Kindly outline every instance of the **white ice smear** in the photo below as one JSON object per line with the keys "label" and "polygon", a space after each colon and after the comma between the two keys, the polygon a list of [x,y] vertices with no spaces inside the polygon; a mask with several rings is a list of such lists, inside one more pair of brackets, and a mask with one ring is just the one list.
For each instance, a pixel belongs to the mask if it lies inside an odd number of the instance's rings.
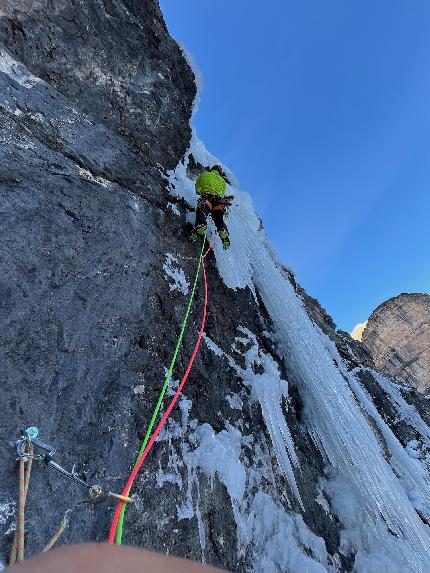
{"label": "white ice smear", "polygon": [[174,255],[170,253],[166,253],[166,260],[163,265],[163,269],[168,277],[174,280],[169,285],[170,291],[177,290],[185,295],[187,295],[189,291],[189,283],[186,278],[183,270],[179,266],[178,259]]}
{"label": "white ice smear", "polygon": [[45,83],[41,79],[33,75],[24,65],[13,58],[10,53],[0,46],[0,70],[22,86],[26,88],[31,88],[38,83]]}
{"label": "white ice smear", "polygon": [[174,203],[168,202],[167,205],[172,211],[175,215],[180,216],[180,212],[178,208]]}
{"label": "white ice smear", "polygon": [[[281,407],[286,404],[285,400],[288,396],[288,382],[280,378],[278,366],[271,357],[259,348],[255,335],[245,328],[239,326],[240,336],[236,337],[233,348],[237,353],[242,353],[238,345],[248,347],[244,353],[246,368],[242,369],[230,356],[225,353],[206,335],[204,339],[209,348],[218,356],[224,356],[242,379],[244,385],[251,389],[251,401],[259,401],[264,420],[269,433],[280,469],[286,478],[294,495],[303,509],[303,505],[297,485],[294,473],[293,466],[298,466],[298,460],[296,455],[292,438]],[[258,374],[254,372],[255,367],[259,367],[263,372]]]}
{"label": "white ice smear", "polygon": [[[239,431],[228,424],[226,430],[216,433],[209,424],[202,424],[190,438],[198,445],[185,456],[189,476],[195,476],[196,470],[201,470],[210,478],[217,477],[225,485],[230,498],[237,527],[239,556],[243,554],[247,547],[251,547],[255,559],[252,570],[256,573],[274,573],[285,571],[315,573],[325,573],[335,570],[328,565],[327,554],[324,541],[312,533],[305,524],[301,516],[291,512],[287,512],[275,502],[271,496],[262,490],[261,483],[263,476],[268,477],[268,471],[266,467],[259,471],[245,465],[241,458],[242,447],[248,440],[244,439]],[[259,459],[267,458],[267,453],[260,452]]]}
{"label": "white ice smear", "polygon": [[243,406],[243,402],[238,394],[229,394],[231,395],[226,395],[226,399],[232,409],[242,410]]}
{"label": "white ice smear", "polygon": [[8,521],[9,517],[13,516],[14,515],[16,503],[12,501],[8,502],[4,502],[0,504],[0,525],[3,525]]}

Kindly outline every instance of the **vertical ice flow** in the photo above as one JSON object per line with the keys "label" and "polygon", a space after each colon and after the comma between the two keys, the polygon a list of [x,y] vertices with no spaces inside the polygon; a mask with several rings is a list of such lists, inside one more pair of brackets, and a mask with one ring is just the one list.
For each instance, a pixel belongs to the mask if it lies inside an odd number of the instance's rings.
{"label": "vertical ice flow", "polygon": [[[267,240],[260,221],[255,212],[249,195],[233,187],[231,191],[236,197],[236,205],[227,222],[233,247],[225,253],[217,240],[214,247],[218,269],[226,285],[233,289],[249,287],[254,294],[258,291],[273,322],[274,335],[280,353],[286,360],[291,375],[297,383],[304,402],[304,409],[309,430],[318,446],[323,450],[330,464],[344,479],[351,491],[351,496],[358,500],[371,530],[367,534],[383,547],[385,543],[401,545],[408,554],[408,571],[423,573],[430,570],[430,540],[429,529],[419,518],[401,483],[384,457],[374,432],[365,417],[347,381],[334,362],[341,363],[341,359],[335,349],[336,358],[328,349],[320,332],[311,321],[301,300],[296,295],[282,267]],[[175,184],[177,193],[184,196],[192,205],[195,198],[191,182],[186,176],[186,165],[190,152],[201,165],[211,165],[218,161],[206,151],[193,132],[193,140],[185,160],[169,178]],[[397,463],[402,458],[397,446],[386,431],[385,436],[397,452]],[[281,423],[277,420],[272,431],[276,433]],[[381,528],[381,517],[387,525]],[[361,396],[366,407],[365,396]]]}
{"label": "vertical ice flow", "polygon": [[[240,206],[231,213],[229,225],[233,248],[226,256],[220,249],[216,249],[218,267],[228,287],[243,286],[244,276],[259,291],[265,306],[273,321],[279,350],[286,358],[290,371],[297,380],[304,401],[309,425],[323,449],[331,465],[347,478],[373,523],[377,522],[381,515],[392,533],[412,546],[416,554],[416,560],[411,565],[411,571],[430,570],[430,539],[427,526],[422,523],[402,486],[384,457],[374,433],[357,404],[347,382],[335,364],[320,335],[308,316],[302,302],[296,295],[279,263],[273,256],[264,233],[248,196],[239,192]],[[238,283],[234,284],[238,261],[244,272]],[[375,526],[375,535],[379,535],[380,528]]]}

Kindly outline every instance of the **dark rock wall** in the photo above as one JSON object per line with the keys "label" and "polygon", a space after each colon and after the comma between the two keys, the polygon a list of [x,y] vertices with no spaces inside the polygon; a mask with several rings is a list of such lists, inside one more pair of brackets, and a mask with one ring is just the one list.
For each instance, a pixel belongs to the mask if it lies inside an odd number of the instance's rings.
{"label": "dark rock wall", "polygon": [[[3,2],[0,21],[0,164],[1,332],[0,355],[2,374],[1,469],[2,502],[16,501],[17,469],[10,443],[24,426],[39,426],[43,437],[60,449],[57,460],[92,483],[99,482],[117,490],[122,487],[146,420],[142,416],[152,405],[182,317],[185,302],[170,296],[163,269],[164,253],[173,249],[172,211],[166,207],[167,193],[162,170],[176,166],[186,149],[190,135],[189,120],[195,93],[194,76],[178,47],[168,35],[157,2],[23,2]],[[28,508],[28,552],[38,551],[54,531],[65,510],[86,497],[83,491],[42,466],[34,469]],[[105,539],[111,514],[108,505],[79,507],[68,533],[68,540]],[[12,516],[5,516],[1,545],[3,561],[10,549]],[[148,390],[140,400],[132,390],[143,384]],[[146,537],[139,544],[151,544]]]}
{"label": "dark rock wall", "polygon": [[84,112],[124,138],[140,152],[142,161],[152,165],[159,163],[166,169],[174,168],[187,146],[190,133],[189,122],[192,104],[195,94],[192,71],[185,65],[181,51],[168,34],[157,2],[127,1],[112,0],[82,2],[78,0],[44,0],[36,2],[25,0],[4,0],[0,14],[0,39],[8,49],[36,75],[48,82]]}

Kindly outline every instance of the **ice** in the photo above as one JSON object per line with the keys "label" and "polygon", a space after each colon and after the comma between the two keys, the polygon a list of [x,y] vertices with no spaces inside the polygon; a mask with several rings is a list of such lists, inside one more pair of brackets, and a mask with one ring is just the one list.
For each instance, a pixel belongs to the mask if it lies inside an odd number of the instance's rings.
{"label": "ice", "polygon": [[169,473],[165,473],[161,471],[158,471],[156,475],[156,482],[158,487],[162,487],[165,483],[170,483],[180,487],[182,486],[182,479],[180,475],[178,474]]}
{"label": "ice", "polygon": [[189,505],[177,506],[177,519],[180,520],[189,519],[193,518],[195,514],[193,508],[192,503]]}
{"label": "ice", "polygon": [[[332,470],[330,478],[325,484],[325,491],[330,498],[331,508],[341,521],[345,529],[341,530],[340,547],[340,552],[346,555],[351,554],[355,555],[354,572],[367,573],[408,573],[416,570],[416,563],[417,557],[410,543],[402,539],[398,539],[391,535],[384,521],[380,519],[375,528],[371,522],[371,518],[363,506],[356,497],[351,496],[351,491],[346,479]],[[429,571],[424,563],[421,571]]]}
{"label": "ice", "polygon": [[[249,281],[250,276],[274,324],[274,334],[279,352],[284,356],[291,376],[297,383],[304,402],[304,409],[307,425],[332,466],[338,469],[347,479],[352,495],[357,497],[370,518],[369,522],[376,536],[386,535],[378,528],[381,515],[394,535],[408,543],[415,553],[410,564],[410,571],[426,571],[430,566],[430,540],[428,529],[419,518],[402,485],[385,459],[374,432],[357,404],[346,380],[337,367],[320,334],[308,316],[301,301],[267,247],[267,240],[263,230],[257,226],[257,219],[249,200],[232,212],[231,220],[237,232],[232,236],[232,243],[240,254],[242,267],[247,260],[247,270],[241,280]],[[237,270],[234,260],[215,253],[220,259],[217,266],[227,285],[231,286]],[[336,351],[338,364],[342,360]]]}
{"label": "ice", "polygon": [[[242,446],[249,447],[249,440],[241,436],[240,432],[230,425],[217,434],[209,424],[202,424],[190,437],[191,442],[197,443],[195,449],[187,454],[184,458],[188,467],[189,482],[195,483],[197,470],[202,471],[212,480],[216,475],[225,486],[230,497],[237,528],[239,556],[244,554],[246,548],[250,547],[254,558],[252,571],[260,573],[288,571],[316,573],[325,573],[336,570],[328,565],[328,558],[324,541],[309,530],[300,515],[285,511],[266,491],[262,492],[261,483],[263,475],[273,481],[273,476],[266,466],[261,471],[246,465],[242,459]],[[186,515],[194,516],[194,512],[190,510],[191,497],[187,494],[188,502],[177,510],[182,519]],[[205,542],[203,534],[203,525],[196,510],[202,551],[204,555]],[[257,446],[254,451],[259,460],[268,459],[267,452],[261,452]]]}
{"label": "ice", "polygon": [[322,494],[323,493],[319,493],[319,494],[315,499],[316,503],[318,503],[324,510],[328,515],[330,512],[330,507],[327,501]]}
{"label": "ice", "polygon": [[[95,176],[89,171],[80,167],[78,169],[79,174],[84,178],[89,181],[93,183],[98,184],[105,188],[110,187],[112,186],[112,182],[109,181],[100,176]],[[137,205],[136,201],[134,204]]]}
{"label": "ice", "polygon": [[[246,328],[239,327],[240,336],[236,337],[233,349],[237,352],[241,353],[237,343],[249,348],[244,353],[246,368],[242,369],[232,358],[221,350],[209,337],[205,335],[205,341],[209,348],[218,356],[224,356],[230,365],[241,378],[244,384],[251,390],[250,400],[259,402],[265,423],[269,433],[280,468],[287,480],[293,493],[303,509],[303,505],[292,466],[298,466],[298,460],[296,455],[292,438],[282,410],[282,405],[286,405],[285,401],[288,396],[288,382],[280,378],[278,366],[271,357],[259,348],[255,335]],[[263,369],[262,373],[256,374],[253,369],[256,364]]]}
{"label": "ice", "polygon": [[14,515],[15,511],[16,503],[12,501],[8,501],[10,502],[6,502],[0,503],[0,525],[2,525],[6,524],[9,518],[10,517]]}
{"label": "ice", "polygon": [[[257,541],[257,557],[254,567],[254,571],[276,573],[280,571],[315,573],[327,573],[327,558],[325,545],[323,540],[313,534],[305,525],[301,516],[288,514],[275,505],[271,497],[262,492],[258,492],[252,501],[250,516],[253,522],[253,536]],[[312,553],[314,558],[307,556],[302,547],[306,548]],[[301,543],[299,546],[298,539]]]}
{"label": "ice", "polygon": [[195,78],[195,83],[197,92],[193,103],[192,114],[192,118],[197,113],[200,101],[200,98],[203,87],[203,75],[196,62],[194,56],[183,44],[179,43],[179,46],[182,51],[187,62],[194,74]]}
{"label": "ice", "polygon": [[[0,534],[2,538],[9,538],[16,529],[16,513],[17,503],[14,501],[4,501],[0,503]],[[7,569],[0,559],[0,571]]]}
{"label": "ice", "polygon": [[239,395],[233,393],[229,395],[226,395],[226,399],[228,402],[230,406],[230,408],[239,410],[241,411],[243,407],[243,403]]}
{"label": "ice", "polygon": [[[181,413],[181,424],[170,419],[164,431],[160,433],[159,439],[169,443],[167,468],[158,468],[157,483],[162,488],[167,482],[176,485],[184,496],[182,504],[177,504],[177,516],[179,520],[196,518],[202,557],[204,562],[206,549],[205,517],[200,510],[200,489],[199,474],[203,473],[213,482],[216,478],[226,487],[237,526],[238,548],[238,558],[249,550],[254,558],[252,571],[256,573],[291,571],[317,573],[335,573],[335,569],[329,565],[324,541],[312,533],[306,526],[301,516],[285,510],[276,500],[277,494],[273,485],[275,481],[271,464],[271,458],[264,435],[259,436],[263,443],[259,443],[254,435],[245,436],[236,428],[227,422],[225,429],[217,433],[208,423],[197,424],[195,420],[190,420],[191,400],[181,396],[179,406]],[[206,343],[220,359],[225,359],[244,376],[244,386],[253,394],[253,386],[268,384],[267,395],[262,391],[262,399],[267,400],[268,418],[276,420],[275,412],[282,416],[281,400],[285,398],[288,388],[286,382],[281,380],[276,365],[261,351],[253,334],[248,329],[240,328],[234,345],[239,352],[239,346],[248,348],[244,353],[246,368],[242,369],[209,338],[205,337]],[[275,450],[278,459],[283,457],[289,463],[285,444],[280,437]],[[260,378],[253,374],[252,368],[257,363],[264,368]],[[186,477],[182,479],[180,469],[186,464]],[[248,462],[249,454],[256,456],[253,465]],[[259,399],[258,389],[252,399]],[[248,456],[243,455],[244,448],[248,451]]]}
{"label": "ice", "polygon": [[374,421],[384,440],[384,445],[390,453],[389,464],[400,479],[405,491],[413,505],[427,521],[430,521],[430,486],[428,469],[411,457],[398,440],[377,410],[370,396],[360,383],[356,375],[360,372],[370,372],[374,378],[381,383],[381,377],[384,388],[394,393],[393,403],[406,420],[429,442],[428,438],[430,430],[413,407],[405,402],[397,386],[371,368],[356,368],[349,372],[343,360],[338,354],[334,343],[320,331],[318,331],[329,353],[336,362],[340,371],[348,382],[351,389],[359,403],[370,418]]}
{"label": "ice", "polygon": [[201,512],[199,506],[200,497],[199,495],[196,507],[195,513],[197,520],[198,527],[199,539],[201,550],[201,559],[202,563],[206,563],[205,548],[206,550],[206,541],[204,525],[203,524]]}
{"label": "ice", "polygon": [[[169,182],[170,192],[173,196],[185,199],[191,209],[195,209],[197,203],[197,199],[195,191],[195,182],[187,176],[187,167],[190,155],[192,155],[196,161],[206,167],[211,167],[214,165],[221,165],[233,187],[227,185],[227,194],[233,194],[233,188],[238,188],[237,181],[231,172],[226,166],[207,150],[203,143],[198,138],[195,129],[192,129],[192,135],[189,149],[187,151],[182,162],[180,162],[174,170],[169,171],[166,178]],[[215,232],[214,227],[209,218],[208,238],[211,242],[215,237]],[[222,251],[222,247],[217,239],[213,248],[218,251]],[[194,222],[194,217],[188,212],[185,219],[190,222]],[[235,285],[239,281],[241,274],[240,269],[235,278]],[[246,286],[246,282],[239,285],[240,286]],[[230,226],[227,218],[227,227],[230,228]],[[252,280],[248,283],[252,286]]]}
{"label": "ice", "polygon": [[208,347],[216,356],[220,357],[224,356],[224,352],[205,334],[204,333],[203,338],[203,339]]}
{"label": "ice", "polygon": [[395,472],[401,479],[404,488],[408,496],[414,507],[420,509],[421,514],[425,516],[427,521],[430,522],[430,488],[429,475],[426,469],[412,456],[406,451],[378,412],[366,390],[362,388],[352,372],[348,377],[351,387],[355,395],[366,411],[375,422],[385,440],[385,444],[391,455],[389,462]]}
{"label": "ice", "polygon": [[416,429],[421,436],[430,440],[430,429],[426,423],[422,419],[413,405],[407,403],[401,393],[401,386],[392,382],[392,381],[375,370],[368,368],[372,375],[387,394],[392,402],[396,407],[402,419],[411,426]]}
{"label": "ice", "polygon": [[243,497],[245,489],[246,474],[244,468],[239,460],[241,448],[241,433],[230,425],[228,431],[224,430],[217,434],[213,430],[209,424],[203,424],[196,429],[195,436],[200,445],[192,452],[190,452],[187,458],[187,464],[191,464],[194,468],[199,467],[209,476],[214,477],[216,473],[220,480],[226,487],[231,498],[236,501],[240,501]]}
{"label": "ice", "polygon": [[[241,328],[242,332],[249,338],[239,340],[244,343],[252,342],[252,346],[245,354],[247,370],[242,372],[242,378],[245,385],[249,385],[251,389],[251,400],[259,402],[261,407],[264,420],[273,444],[278,462],[292,489],[303,510],[304,508],[296,482],[292,466],[299,465],[292,438],[282,410],[282,406],[288,396],[288,382],[280,378],[278,366],[270,356],[259,349],[255,336],[247,329]],[[254,363],[264,367],[264,372],[260,374],[255,374],[252,367]]]}
{"label": "ice", "polygon": [[169,207],[175,215],[180,216],[180,212],[178,208],[174,203],[168,202],[167,205],[167,207]]}
{"label": "ice", "polygon": [[[232,247],[225,253],[217,240],[214,247],[218,270],[226,286],[232,289],[249,288],[256,298],[257,292],[273,323],[272,336],[280,356],[284,359],[290,378],[297,386],[303,401],[303,418],[307,428],[331,469],[335,487],[331,489],[330,504],[344,526],[344,551],[355,555],[355,571],[370,573],[375,571],[406,572],[426,572],[430,570],[430,540],[429,529],[416,513],[417,504],[428,509],[428,477],[403,448],[377,411],[372,401],[354,375],[342,370],[342,360],[335,346],[316,326],[308,316],[303,302],[296,294],[281,263],[269,243],[249,196],[240,190],[233,178],[231,194],[235,195],[235,204],[227,221]],[[296,497],[300,498],[293,470],[297,463],[291,436],[282,411],[288,391],[287,382],[280,380],[276,364],[271,357],[262,353],[253,345],[249,350],[247,368],[239,374],[251,390],[251,397],[259,401],[280,467],[285,474]],[[186,167],[190,153],[203,165],[209,166],[220,162],[206,151],[193,131],[191,146],[184,160],[169,177],[173,193],[186,199],[191,206],[195,205],[194,183],[186,176]],[[425,437],[430,431],[414,410],[404,400],[396,387],[380,380],[401,415]],[[268,571],[277,571],[277,556],[269,551],[267,563],[263,562],[265,548],[261,548],[258,569]],[[215,473],[230,486],[229,475],[224,473],[223,465],[216,470],[203,464],[204,471]],[[235,362],[206,337],[208,347],[224,356],[232,367],[241,370]],[[242,538],[252,537],[249,523],[240,525]],[[254,360],[258,361],[265,372],[256,375],[249,365]],[[260,533],[271,530],[273,522],[262,520],[266,525]],[[236,508],[236,518],[239,524],[241,512]],[[228,432],[218,439],[227,441]],[[221,447],[215,434],[212,439]],[[284,551],[277,543],[276,551]],[[390,459],[385,459],[386,448]]]}
{"label": "ice", "polygon": [[166,253],[166,260],[163,265],[163,269],[168,277],[173,278],[173,282],[169,284],[170,291],[177,290],[185,295],[187,295],[189,291],[189,283],[186,278],[183,270],[179,266],[178,259],[174,255],[170,253]]}

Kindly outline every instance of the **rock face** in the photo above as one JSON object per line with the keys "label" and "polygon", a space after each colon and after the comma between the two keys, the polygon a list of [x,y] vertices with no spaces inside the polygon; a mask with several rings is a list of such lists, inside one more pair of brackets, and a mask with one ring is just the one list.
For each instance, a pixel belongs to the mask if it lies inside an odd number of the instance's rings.
{"label": "rock face", "polygon": [[[187,242],[183,231],[191,210],[193,183],[186,174],[216,161],[192,135],[189,125],[196,88],[193,73],[178,46],[168,35],[156,0],[5,1],[0,10],[0,357],[2,379],[0,436],[0,560],[7,561],[16,521],[18,474],[13,442],[27,426],[38,426],[42,439],[59,449],[55,459],[86,482],[122,491],[154,408],[181,327],[201,247]],[[428,403],[413,391],[403,391],[374,371],[369,351],[337,328],[318,302],[308,296],[273,253],[247,195],[233,189],[241,206],[228,219],[233,248],[225,254],[216,242],[206,262],[209,285],[209,308],[204,340],[182,396],[143,467],[134,487],[135,502],[127,512],[124,542],[208,562],[236,572],[335,572],[379,570],[379,553],[386,571],[427,572],[427,531],[422,521],[430,521],[430,495],[424,479],[430,437]],[[61,542],[106,541],[114,507],[112,503],[90,504],[86,490],[35,461],[28,498],[26,540],[26,555],[37,553],[55,531],[67,508],[74,511]],[[171,395],[188,362],[200,327],[203,288],[200,284],[167,397]]]}
{"label": "rock face", "polygon": [[402,294],[387,301],[380,305],[372,314],[363,333],[362,341],[371,351],[376,367],[388,375],[406,384],[415,388],[420,392],[427,392],[430,387],[430,295],[426,294],[412,293],[414,294]]}
{"label": "rock face", "polygon": [[157,2],[142,2],[138,0],[91,2],[68,0],[30,2],[26,0],[4,0],[0,14],[0,38],[12,55],[22,62],[37,76],[48,83],[94,121],[102,123],[108,130],[120,135],[134,150],[139,151],[140,159],[149,165],[161,164],[166,169],[174,168],[187,146],[190,133],[189,123],[191,107],[195,94],[192,71],[185,65],[181,51],[168,34]]}

